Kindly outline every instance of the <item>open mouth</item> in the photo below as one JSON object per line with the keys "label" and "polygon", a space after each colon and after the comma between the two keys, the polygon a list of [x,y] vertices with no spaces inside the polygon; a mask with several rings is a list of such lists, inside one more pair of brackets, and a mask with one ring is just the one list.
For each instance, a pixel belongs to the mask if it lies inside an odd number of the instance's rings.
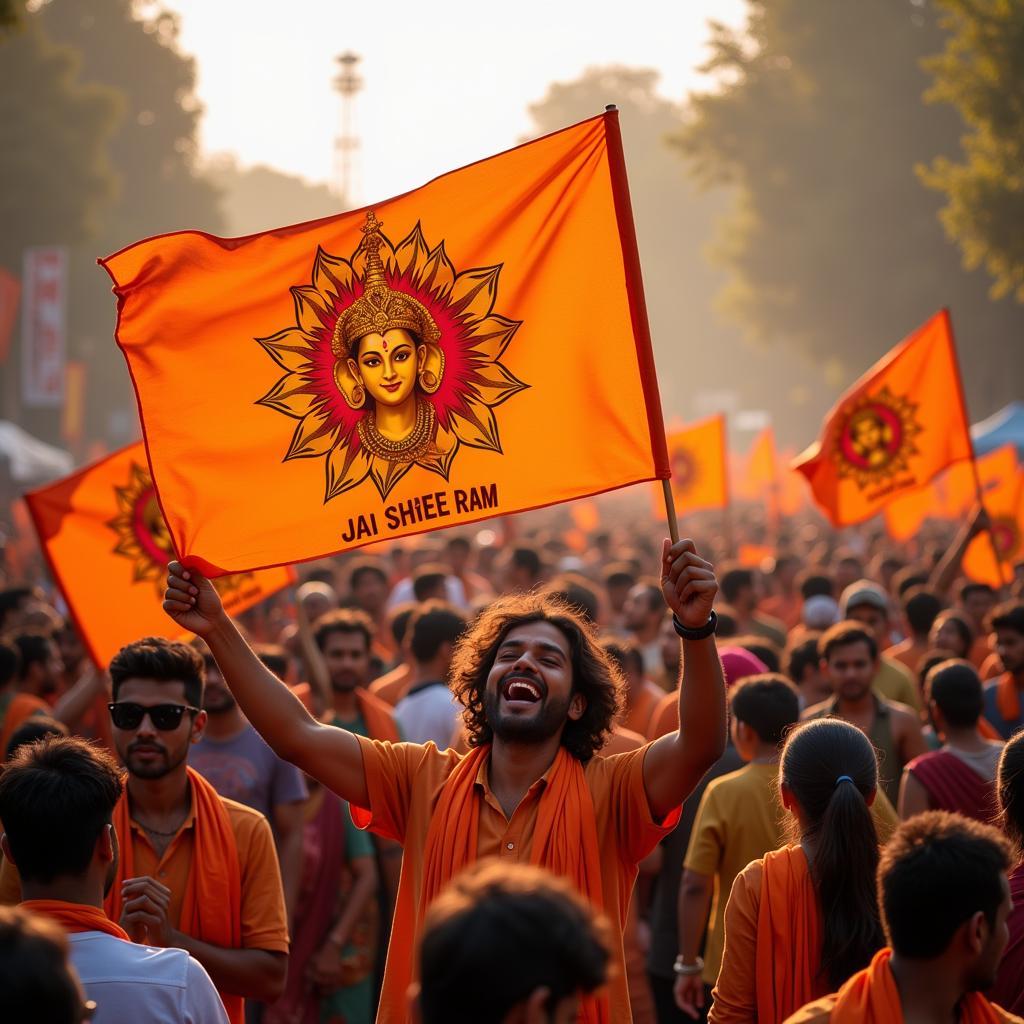
{"label": "open mouth", "polygon": [[530,679],[520,676],[512,676],[503,682],[501,693],[504,700],[511,704],[534,704],[540,701],[543,695],[541,687]]}

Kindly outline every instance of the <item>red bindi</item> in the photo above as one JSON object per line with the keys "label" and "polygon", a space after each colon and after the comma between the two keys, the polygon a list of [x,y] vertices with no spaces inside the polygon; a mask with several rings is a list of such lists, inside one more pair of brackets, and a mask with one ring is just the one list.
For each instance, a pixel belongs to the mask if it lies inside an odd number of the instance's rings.
{"label": "red bindi", "polygon": [[383,341],[383,350],[386,352],[388,349],[388,344],[386,339],[382,339]]}

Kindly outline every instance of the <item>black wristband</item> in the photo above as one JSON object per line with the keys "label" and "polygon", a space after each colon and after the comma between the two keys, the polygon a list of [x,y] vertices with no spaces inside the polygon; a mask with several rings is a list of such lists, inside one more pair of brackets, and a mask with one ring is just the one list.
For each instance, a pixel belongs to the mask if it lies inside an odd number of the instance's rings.
{"label": "black wristband", "polygon": [[712,610],[707,623],[703,626],[697,629],[690,629],[682,625],[673,613],[673,625],[675,630],[680,637],[685,640],[702,640],[712,635],[716,632],[718,619],[714,610]]}

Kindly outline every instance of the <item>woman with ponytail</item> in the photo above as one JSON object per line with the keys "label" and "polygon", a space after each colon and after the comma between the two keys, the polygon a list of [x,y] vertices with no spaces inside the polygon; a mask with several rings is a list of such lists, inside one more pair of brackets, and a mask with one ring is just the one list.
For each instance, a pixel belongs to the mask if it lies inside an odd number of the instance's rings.
{"label": "woman with ponytail", "polygon": [[874,747],[860,730],[839,718],[808,721],[791,732],[782,751],[779,779],[782,805],[791,813],[791,844],[752,862],[734,881],[725,916],[725,950],[708,1024],[779,1024],[807,1003],[838,988],[848,977],[865,967],[884,942],[877,901],[875,875],[879,858],[879,838],[870,809],[878,789],[878,768]]}

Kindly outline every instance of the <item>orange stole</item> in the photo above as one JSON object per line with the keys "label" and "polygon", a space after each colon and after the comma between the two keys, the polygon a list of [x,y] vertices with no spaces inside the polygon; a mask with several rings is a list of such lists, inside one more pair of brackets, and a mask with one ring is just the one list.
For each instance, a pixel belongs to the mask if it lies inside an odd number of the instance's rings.
{"label": "orange stole", "polygon": [[[595,812],[582,765],[561,746],[548,776],[548,783],[540,799],[530,861],[569,880],[594,908],[602,910],[604,903]],[[475,749],[460,761],[444,786],[433,814],[426,839],[423,882],[420,897],[418,919],[422,921],[424,912],[448,881],[476,859],[478,846],[479,806],[475,785],[480,768],[489,756],[491,747],[487,745]],[[609,1024],[609,1009],[606,995],[585,998],[579,1019],[582,1024]],[[410,915],[397,908],[396,920]]]}
{"label": "orange stole", "polygon": [[807,1003],[827,992],[827,985],[818,984],[821,950],[821,930],[820,909],[804,852],[799,846],[790,846],[766,854],[764,858],[758,915],[756,964],[755,962],[758,1020],[764,1024],[779,1024]]}
{"label": "orange stole", "polygon": [[1012,674],[1007,672],[1000,677],[997,685],[996,704],[1000,714],[1006,722],[1013,722],[1021,716],[1020,697]]}
{"label": "orange stole", "polygon": [[[179,929],[192,937],[226,948],[241,948],[241,880],[236,842],[227,811],[213,786],[190,766],[187,770],[195,819],[193,857],[183,901]],[[113,822],[120,839],[120,859],[116,876],[105,904],[107,915],[117,922],[122,914],[121,886],[125,880],[135,877],[133,844],[127,789],[114,809]],[[239,995],[218,990],[232,1024],[244,1024],[244,999]]]}
{"label": "orange stole", "polygon": [[51,899],[22,901],[21,906],[26,909],[57,921],[69,933],[79,933],[89,931],[100,931],[126,941],[131,941],[127,933],[100,909],[92,906]]}
{"label": "orange stole", "polygon": [[[831,1024],[901,1024],[904,1016],[897,988],[889,964],[892,949],[884,948],[876,954],[867,968],[852,976],[840,989],[830,1017]],[[959,1004],[959,1024],[999,1024],[1006,1019],[996,1011],[991,1003],[980,993],[972,992],[964,995]]]}
{"label": "orange stole", "polygon": [[9,741],[14,732],[30,717],[35,714],[50,714],[50,708],[44,701],[30,694],[22,693],[15,693],[10,700],[0,728],[0,757],[2,757]]}
{"label": "orange stole", "polygon": [[371,739],[400,743],[401,738],[394,720],[391,706],[380,698],[369,692],[364,688],[355,690],[359,709],[368,730]]}

